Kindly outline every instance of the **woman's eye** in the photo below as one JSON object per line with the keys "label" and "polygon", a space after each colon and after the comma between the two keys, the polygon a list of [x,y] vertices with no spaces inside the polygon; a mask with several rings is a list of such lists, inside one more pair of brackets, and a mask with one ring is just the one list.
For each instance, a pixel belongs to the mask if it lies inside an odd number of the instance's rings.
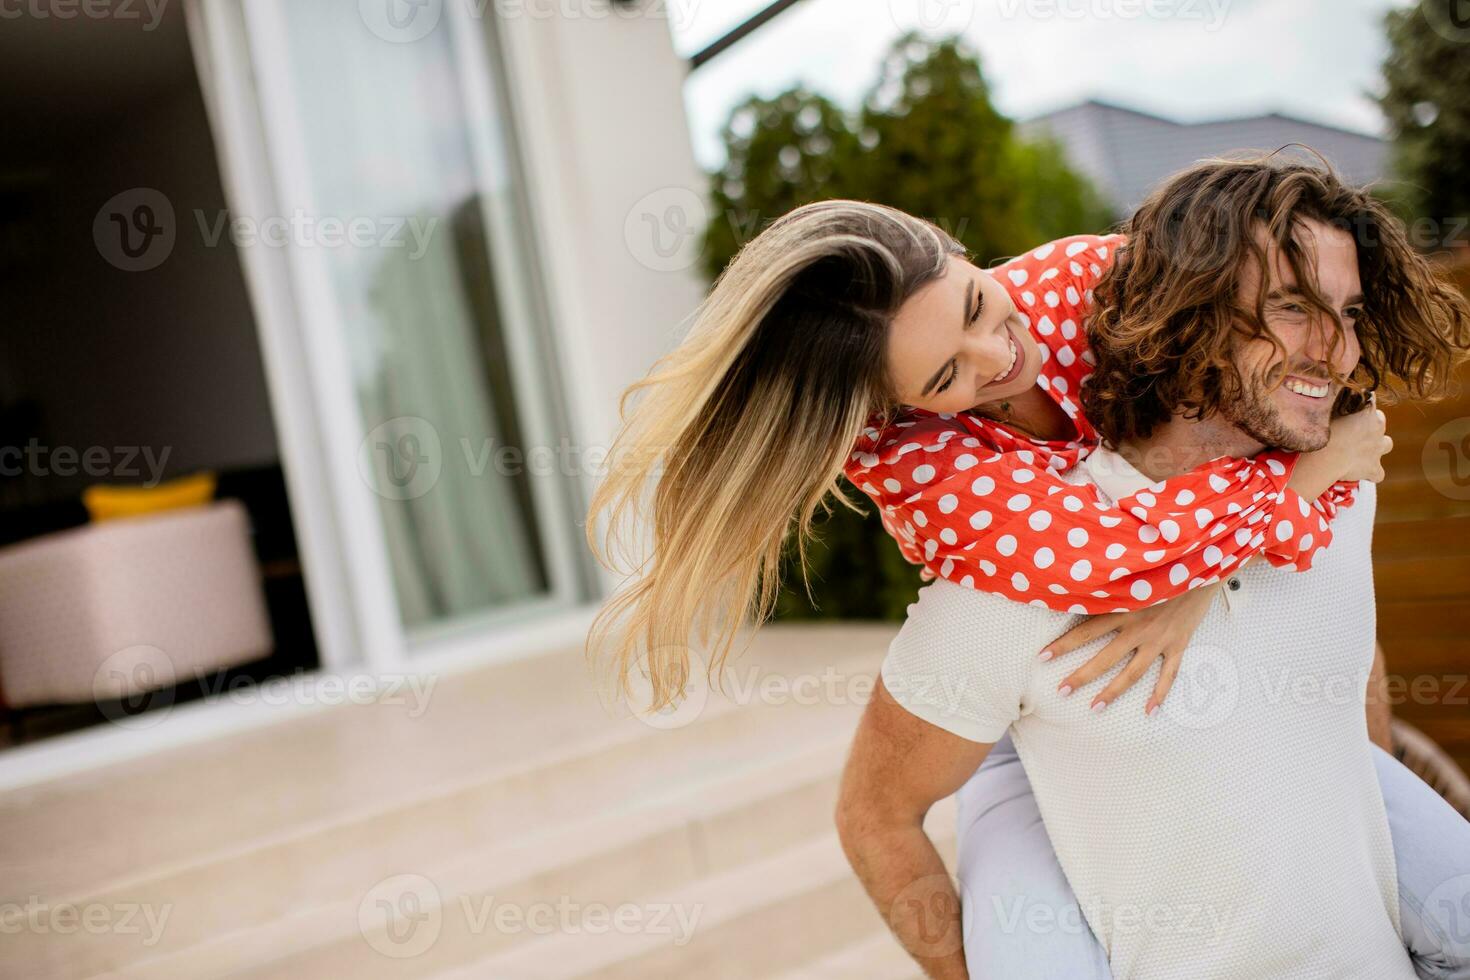
{"label": "woman's eye", "polygon": [[942,393],[950,387],[955,377],[954,373],[951,373],[950,377],[945,381],[936,389],[935,393],[938,394]]}

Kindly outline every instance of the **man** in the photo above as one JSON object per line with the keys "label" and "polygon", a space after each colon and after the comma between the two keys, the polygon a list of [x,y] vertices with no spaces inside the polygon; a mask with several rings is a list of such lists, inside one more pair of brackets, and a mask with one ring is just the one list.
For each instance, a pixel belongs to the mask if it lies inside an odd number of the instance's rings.
{"label": "man", "polygon": [[[1447,930],[1443,909],[1470,908],[1470,826],[1427,803],[1417,833],[1391,834],[1364,718],[1363,696],[1375,648],[1370,546],[1375,488],[1362,484],[1356,503],[1336,516],[1334,543],[1308,572],[1218,567],[1228,586],[1207,613],[1179,670],[1179,692],[1152,718],[1140,711],[1149,683],[1120,694],[1125,709],[1091,713],[1086,700],[1059,689],[1067,671],[1035,654],[1070,625],[1069,616],[939,581],[923,589],[893,647],[853,745],[838,811],[839,832],[851,862],[898,937],[934,977],[998,976],[982,951],[960,948],[957,896],[921,821],[932,802],[961,790],[960,878],[974,884],[963,908],[967,924],[1013,898],[1009,928],[1031,932],[1063,958],[1003,976],[1228,977],[1394,977],[1470,975],[1470,938]],[[1385,298],[1385,289],[1438,288],[1383,274],[1403,240],[1392,226],[1373,226],[1377,241],[1335,220],[1356,199],[1330,176],[1295,165],[1212,163],[1175,177],[1138,211],[1088,330],[1098,363],[1082,394],[1087,413],[1111,449],[1095,451],[1068,479],[1115,500],[1222,455],[1251,456],[1270,446],[1308,452],[1325,444],[1335,402],[1350,378],[1369,388],[1442,356],[1447,337],[1464,342],[1463,303],[1441,323]],[[991,870],[1007,861],[1008,840],[988,840],[973,816],[986,802],[960,789],[1007,731],[1025,765],[1046,830],[1088,929],[1062,932],[1066,898],[995,894]],[[938,443],[946,420],[935,417],[907,430],[908,443]],[[1421,880],[1400,882],[1394,847],[1432,858],[1409,863]],[[1289,514],[1245,533],[1291,534]],[[1399,888],[1416,897],[1408,922],[1400,918]]]}

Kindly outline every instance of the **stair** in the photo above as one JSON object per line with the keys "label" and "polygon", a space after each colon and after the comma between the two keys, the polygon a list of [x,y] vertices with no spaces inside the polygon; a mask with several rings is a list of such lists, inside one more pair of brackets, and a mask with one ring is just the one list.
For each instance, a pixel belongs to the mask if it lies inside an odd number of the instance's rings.
{"label": "stair", "polygon": [[[658,936],[636,933],[609,937],[570,933],[557,934],[439,976],[444,980],[470,980],[483,977],[550,978],[570,976],[611,980],[641,980],[648,977],[694,976],[716,978],[770,977],[792,964],[839,954],[852,945],[889,945],[901,953],[849,868],[834,833],[825,832],[754,862],[665,894],[656,904],[697,911],[699,928],[693,940],[681,948]],[[953,798],[933,810],[925,826],[952,867],[955,841]]]}
{"label": "stair", "polygon": [[887,932],[877,933],[815,961],[777,975],[777,980],[923,980],[924,974],[917,964]]}
{"label": "stair", "polygon": [[[776,625],[763,630],[733,672],[728,698],[715,692],[689,725],[666,731],[611,713],[592,696],[581,654],[573,651],[441,678],[419,717],[408,718],[402,705],[345,705],[250,733],[0,796],[0,816],[9,830],[0,845],[0,924],[14,931],[26,896],[83,909],[143,908],[167,917],[158,936],[118,929],[67,932],[20,928],[0,943],[0,976],[94,977],[478,977],[769,976],[799,968],[830,969],[870,947],[885,951],[892,976],[914,975],[848,867],[833,834],[831,816],[846,747],[893,625]],[[945,849],[953,849],[953,810],[938,807],[930,819]]]}

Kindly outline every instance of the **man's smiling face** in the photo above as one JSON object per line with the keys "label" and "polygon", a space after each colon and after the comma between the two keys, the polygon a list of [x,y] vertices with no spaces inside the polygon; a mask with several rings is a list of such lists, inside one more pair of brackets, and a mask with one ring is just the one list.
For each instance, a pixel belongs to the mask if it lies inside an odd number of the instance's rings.
{"label": "man's smiling face", "polygon": [[1238,342],[1234,358],[1244,386],[1241,399],[1222,405],[1222,415],[1261,444],[1301,452],[1317,450],[1328,444],[1332,407],[1342,386],[1330,379],[1329,364],[1341,378],[1350,375],[1359,361],[1360,348],[1355,329],[1364,301],[1354,240],[1348,232],[1311,219],[1301,221],[1296,234],[1315,273],[1317,293],[1342,320],[1341,334],[1331,319],[1308,305],[1282,252],[1268,240],[1264,225],[1257,229],[1257,241],[1265,248],[1271,276],[1263,286],[1254,260],[1243,261],[1236,300],[1243,308],[1252,308],[1261,288],[1266,288],[1265,323],[1284,347],[1284,357],[1265,337]]}

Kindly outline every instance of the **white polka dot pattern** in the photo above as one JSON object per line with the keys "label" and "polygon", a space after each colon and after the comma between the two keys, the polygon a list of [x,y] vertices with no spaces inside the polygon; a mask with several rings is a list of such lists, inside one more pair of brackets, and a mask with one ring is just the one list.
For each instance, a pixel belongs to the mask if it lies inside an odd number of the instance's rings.
{"label": "white polka dot pattern", "polygon": [[[1063,392],[1080,390],[1094,363],[1083,331],[1074,327],[1086,319],[1088,296],[1124,237],[1080,235],[1058,240],[991,270],[1033,328],[1044,355],[1038,382],[1076,424],[1078,438],[1068,441],[1036,440],[969,412],[953,415],[910,408],[883,428],[875,418],[849,457],[845,475],[879,504],[881,520],[908,560],[924,566],[922,578],[969,582],[977,589],[1067,612],[1079,606],[1089,614],[1141,608],[1208,584],[1251,555],[1262,554],[1271,564],[1305,570],[1332,539],[1330,524],[1339,507],[1352,504],[1354,484],[1339,484],[1313,504],[1285,486],[1298,456],[1273,450],[1251,459],[1221,458],[1113,503],[1088,486],[1071,486],[1061,477],[1097,447],[1097,432]],[[1045,281],[1048,291],[1039,296],[1022,287]]]}

